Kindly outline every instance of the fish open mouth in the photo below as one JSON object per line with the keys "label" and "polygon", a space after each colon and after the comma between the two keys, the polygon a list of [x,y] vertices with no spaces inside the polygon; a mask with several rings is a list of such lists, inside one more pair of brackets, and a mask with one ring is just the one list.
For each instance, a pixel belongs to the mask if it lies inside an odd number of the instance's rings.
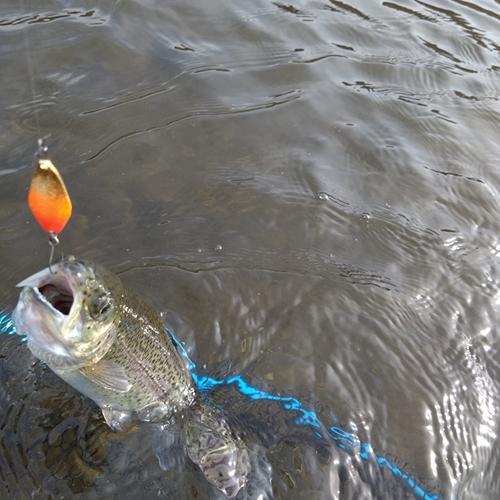
{"label": "fish open mouth", "polygon": [[33,354],[53,368],[63,369],[83,366],[88,360],[88,356],[93,356],[100,345],[99,340],[94,343],[95,337],[84,337],[83,332],[87,312],[84,307],[85,283],[94,274],[91,268],[73,258],[67,258],[25,279],[16,286],[22,288],[17,306],[13,314],[13,321],[17,334],[26,336],[29,348]]}
{"label": "fish open mouth", "polygon": [[70,288],[69,290],[65,287],[61,287],[56,284],[49,283],[42,286],[38,287],[39,292],[45,297],[46,301],[50,303],[52,307],[60,312],[65,315],[68,315],[72,307],[74,298]]}
{"label": "fish open mouth", "polygon": [[74,294],[69,281],[64,272],[61,272],[61,268],[56,265],[56,271],[52,274],[48,268],[34,275],[16,285],[20,287],[29,287],[33,288],[39,297],[50,305],[54,309],[65,315],[69,315],[74,301]]}

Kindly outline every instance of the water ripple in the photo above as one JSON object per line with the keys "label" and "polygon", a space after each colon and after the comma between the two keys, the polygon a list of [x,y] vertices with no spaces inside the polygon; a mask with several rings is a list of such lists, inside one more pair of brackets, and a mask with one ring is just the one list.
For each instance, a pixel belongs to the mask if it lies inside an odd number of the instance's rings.
{"label": "water ripple", "polygon": [[76,10],[64,10],[56,13],[54,12],[39,13],[21,16],[19,18],[17,13],[12,15],[11,17],[0,19],[0,28],[15,29],[20,29],[26,24],[48,23],[68,19],[86,24],[91,26],[102,25],[109,22],[109,16],[104,15],[99,9],[94,9],[86,11]]}
{"label": "water ripple", "polygon": [[[164,124],[157,125],[141,130],[135,130],[114,139],[92,155],[84,160],[84,162],[89,162],[94,160],[110,148],[122,141],[139,135],[161,130],[165,129],[173,125],[196,117],[205,116],[220,116],[254,112],[271,108],[292,102],[300,97],[301,90],[292,90],[276,96],[269,96],[267,101],[259,103],[254,103],[239,107],[235,106],[230,110],[221,106],[219,110],[196,110],[192,113],[188,113],[183,116],[178,117]],[[116,105],[119,107],[122,103]]]}

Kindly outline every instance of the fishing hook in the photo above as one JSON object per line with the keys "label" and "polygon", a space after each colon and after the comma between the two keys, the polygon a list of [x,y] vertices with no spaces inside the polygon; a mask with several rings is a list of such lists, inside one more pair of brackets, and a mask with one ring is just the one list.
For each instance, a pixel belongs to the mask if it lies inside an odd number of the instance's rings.
{"label": "fishing hook", "polygon": [[53,232],[49,232],[49,243],[51,247],[49,262],[49,270],[51,274],[56,274],[52,271],[51,267],[54,253],[55,245],[56,247],[59,243],[59,239],[57,234]]}

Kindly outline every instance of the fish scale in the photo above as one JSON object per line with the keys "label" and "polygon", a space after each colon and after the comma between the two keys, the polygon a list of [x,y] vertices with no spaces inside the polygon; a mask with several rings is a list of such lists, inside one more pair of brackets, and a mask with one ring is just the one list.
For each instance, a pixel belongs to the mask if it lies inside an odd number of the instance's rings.
{"label": "fish scale", "polygon": [[[160,402],[164,402],[171,410],[179,410],[188,406],[194,401],[195,391],[193,382],[184,362],[176,351],[167,335],[160,317],[151,307],[132,291],[124,289],[120,294],[113,294],[121,297],[118,306],[120,310],[117,315],[118,320],[116,324],[117,334],[115,341],[106,355],[103,359],[122,364],[131,378],[133,389],[122,396],[129,401],[129,406],[136,406],[137,412],[146,406]],[[170,412],[166,411],[164,416],[169,416]],[[132,309],[129,304],[135,304]]]}

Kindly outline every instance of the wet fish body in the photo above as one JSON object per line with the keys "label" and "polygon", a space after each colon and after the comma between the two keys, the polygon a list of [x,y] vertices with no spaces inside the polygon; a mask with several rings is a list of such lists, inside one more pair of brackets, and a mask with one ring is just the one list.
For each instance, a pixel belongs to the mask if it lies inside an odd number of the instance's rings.
{"label": "wet fish body", "polygon": [[[134,419],[171,425],[182,421],[180,432],[187,454],[199,466],[208,480],[229,497],[234,497],[245,484],[249,468],[247,452],[243,444],[233,436],[221,414],[201,401],[185,361],[165,329],[160,315],[122,282],[115,274],[99,265],[67,257],[55,265],[30,277],[17,285],[23,287],[13,318],[17,333],[27,336],[27,344],[32,353],[74,388],[93,400],[101,409],[104,417],[111,428],[117,431],[122,430]],[[168,446],[157,446],[155,451],[163,468],[167,462]]]}

